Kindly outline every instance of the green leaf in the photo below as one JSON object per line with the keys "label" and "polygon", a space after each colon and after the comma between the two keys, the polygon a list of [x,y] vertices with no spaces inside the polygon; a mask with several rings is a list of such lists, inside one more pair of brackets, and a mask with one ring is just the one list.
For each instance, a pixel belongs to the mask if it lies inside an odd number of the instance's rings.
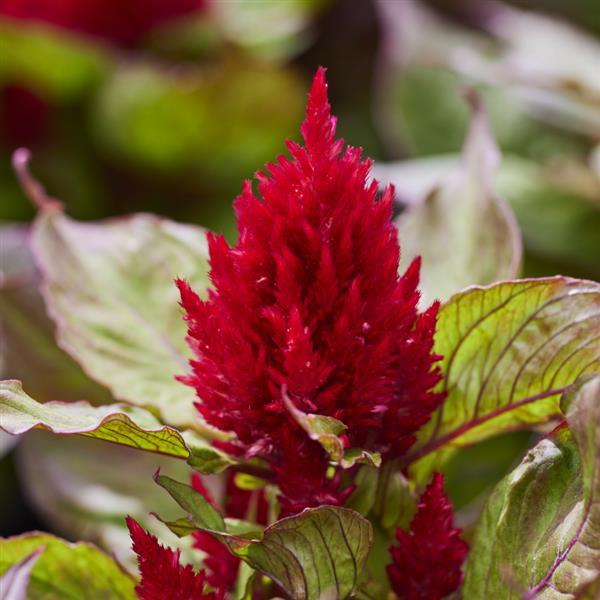
{"label": "green leaf", "polygon": [[195,395],[192,390],[175,380],[175,376],[186,372],[188,352],[185,342],[185,326],[178,305],[178,297],[173,281],[178,276],[187,277],[195,288],[201,290],[208,285],[207,249],[203,230],[144,214],[98,223],[77,223],[58,211],[42,210],[35,223],[32,235],[34,251],[44,278],[44,295],[49,312],[57,325],[58,343],[79,362],[90,376],[109,387],[115,398],[157,410],[163,421],[173,425],[202,428],[194,407]]}
{"label": "green leaf", "polygon": [[189,353],[185,341],[185,329],[173,280],[178,276],[187,278],[196,289],[203,290],[208,284],[207,247],[203,229],[182,225],[145,213],[98,223],[78,223],[64,215],[59,202],[48,196],[27,170],[29,154],[19,150],[14,157],[14,164],[24,189],[40,210],[32,231],[32,246],[43,277],[43,291],[48,311],[57,325],[57,339],[60,345],[76,359],[90,376],[106,385],[116,398],[156,410],[164,422],[178,426],[192,427],[216,438],[221,434],[202,423],[193,406],[195,393],[176,381],[174,376],[186,372]]}
{"label": "green leaf", "polygon": [[15,380],[0,381],[0,428],[13,435],[19,435],[34,429],[44,429],[60,435],[80,435],[99,439],[134,448],[187,460],[194,467],[204,472],[212,473],[227,467],[231,462],[225,455],[207,445],[205,441],[191,431],[183,435],[175,429],[161,424],[153,414],[141,408],[122,404],[103,405],[95,407],[84,401],[66,403],[52,402],[41,404],[35,401],[23,391],[21,383]]}
{"label": "green leaf", "polygon": [[501,433],[545,423],[559,415],[559,395],[582,374],[600,369],[598,346],[600,339],[600,284],[561,277],[503,282],[487,287],[474,287],[456,295],[442,307],[439,316],[434,351],[444,357],[440,364],[444,377],[437,390],[447,392],[447,399],[419,433],[416,445],[406,458],[405,464],[423,459],[411,468],[421,481],[426,479],[432,470],[440,467],[454,450]]}
{"label": "green leaf", "polygon": [[[372,543],[372,528],[369,522],[353,510],[327,506],[305,510],[298,515],[281,519],[265,529],[263,533],[246,531],[241,535],[234,535],[226,531],[225,523],[219,513],[208,503],[204,497],[189,486],[163,476],[157,476],[157,482],[164,487],[189,515],[189,520],[195,528],[207,531],[225,543],[231,552],[278,583],[294,600],[339,599],[349,597],[355,589]],[[185,534],[186,523],[181,519],[167,525],[173,525]]]}
{"label": "green leaf", "polygon": [[75,35],[63,29],[57,30],[44,24],[21,21],[17,27],[13,21],[0,18],[0,45],[3,55],[0,65],[0,84],[7,82],[22,84],[57,102],[70,102],[97,87],[106,76],[112,61],[110,55],[98,44],[86,42],[82,36]]}
{"label": "green leaf", "polygon": [[26,600],[28,587],[32,569],[43,551],[45,547],[41,547],[7,570],[0,578],[0,590],[2,592],[4,600]]}
{"label": "green leaf", "polygon": [[[222,532],[225,531],[225,523],[221,514],[198,492],[188,485],[179,482],[169,477],[158,474],[155,478],[156,483],[165,489],[190,516],[192,521],[197,529],[213,530]],[[183,525],[180,521],[179,525]]]}
{"label": "green leaf", "polygon": [[305,413],[297,408],[284,390],[282,396],[285,407],[296,422],[308,435],[311,439],[320,443],[333,462],[340,463],[344,456],[344,445],[339,435],[347,429],[346,425],[335,418],[316,414]]}
{"label": "green leaf", "polygon": [[486,506],[474,539],[466,572],[464,597],[504,599],[520,597],[526,600],[541,598],[549,600],[578,597],[591,591],[600,574],[600,375],[580,381],[568,395],[567,428],[562,428],[540,442],[514,471],[499,484]]}
{"label": "green leaf", "polygon": [[77,434],[100,439],[140,449],[187,459],[190,453],[178,431],[166,426],[162,426],[151,413],[140,408],[116,404],[95,407],[84,401],[67,403],[53,402],[42,404],[36,402],[23,391],[21,383],[15,380],[0,381],[0,410],[2,429],[14,435],[22,434],[34,428],[47,430],[57,434]]}
{"label": "green leaf", "polygon": [[487,119],[480,98],[472,91],[468,97],[473,107],[471,127],[463,149],[462,164],[443,184],[436,187],[418,203],[407,208],[396,220],[402,249],[400,270],[404,271],[416,256],[422,256],[421,287],[423,304],[428,305],[435,299],[445,300],[453,293],[473,284],[488,284],[499,280],[512,278],[518,275],[522,252],[520,234],[514,216],[505,201],[497,196],[493,188],[493,180],[500,162],[500,155],[488,127]]}
{"label": "green leaf", "polygon": [[314,509],[306,509],[298,515],[282,519],[266,529],[261,540],[230,540],[230,549],[253,567],[271,577],[295,600],[308,600],[325,598],[340,599],[349,597],[356,588],[372,542],[372,528],[368,521],[352,510],[335,507],[324,506]]}
{"label": "green leaf", "polygon": [[91,544],[82,543],[72,544],[48,534],[38,533],[30,533],[20,536],[0,539],[0,575],[5,574],[9,568],[43,548],[42,552],[31,571],[27,595],[28,600],[41,600],[51,598],[71,598],[81,600],[96,600],[100,598],[108,598],[118,600],[135,600],[135,580],[128,574],[110,557]]}
{"label": "green leaf", "polygon": [[380,525],[389,535],[393,535],[397,527],[407,527],[415,512],[417,504],[417,497],[414,490],[409,481],[400,470],[397,461],[389,461],[383,468],[378,479],[373,513]]}
{"label": "green leaf", "polygon": [[9,224],[0,227],[0,315],[0,335],[2,339],[0,346],[0,379],[19,379],[33,397],[42,402],[58,399],[68,401],[85,398],[93,404],[102,404],[112,401],[109,392],[87,377],[76,362],[56,345],[54,338],[54,325],[47,316],[43,300],[39,292],[39,277],[28,242],[29,230],[28,226]]}

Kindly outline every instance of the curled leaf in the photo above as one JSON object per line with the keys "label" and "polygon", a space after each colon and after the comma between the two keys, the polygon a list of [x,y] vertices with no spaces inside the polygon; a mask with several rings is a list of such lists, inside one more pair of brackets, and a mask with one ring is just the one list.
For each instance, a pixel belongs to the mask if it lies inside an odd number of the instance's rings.
{"label": "curled leaf", "polygon": [[519,466],[499,484],[485,508],[474,539],[466,573],[464,597],[504,599],[520,597],[525,600],[544,599],[580,598],[593,593],[600,571],[600,376],[582,379],[567,396],[567,427],[560,428],[530,451]]}

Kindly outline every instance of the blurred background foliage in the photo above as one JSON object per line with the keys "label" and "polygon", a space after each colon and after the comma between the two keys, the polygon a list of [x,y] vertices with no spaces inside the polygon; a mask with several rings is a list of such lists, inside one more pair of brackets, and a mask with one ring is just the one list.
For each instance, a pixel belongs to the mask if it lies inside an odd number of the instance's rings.
{"label": "blurred background foliage", "polygon": [[[88,380],[76,364],[57,348],[35,284],[35,269],[24,247],[25,227],[35,212],[20,189],[10,165],[11,153],[22,145],[33,150],[33,169],[52,195],[62,199],[72,217],[88,220],[140,211],[157,213],[236,236],[231,203],[243,181],[284,150],[284,139],[297,137],[311,75],[320,63],[328,68],[330,95],[342,137],[374,158],[382,179],[397,184],[398,211],[425,195],[452,167],[464,142],[470,111],[462,96],[466,87],[477,89],[484,101],[503,159],[494,187],[513,207],[524,237],[524,276],[559,274],[598,279],[600,275],[600,4],[595,0],[517,0],[502,3],[488,0],[93,0],[0,0],[0,220],[6,224],[0,241],[2,344],[11,347],[11,355],[0,359],[6,377],[29,379],[29,391],[41,400],[85,398],[102,403],[107,391]],[[48,481],[47,461],[36,461],[31,448],[51,444],[39,437],[0,460],[0,533],[6,535],[35,527],[54,528],[67,535],[108,539],[84,523],[70,531],[59,518],[68,486],[58,486],[48,497],[43,523],[28,509],[20,487],[29,481]],[[481,495],[506,469],[530,440],[529,433],[493,440],[474,452],[459,453],[448,468],[449,486],[466,526]],[[112,524],[88,492],[74,501],[78,514]],[[29,486],[28,495],[39,506],[45,502],[39,485]],[[15,459],[27,475],[17,480]],[[16,274],[25,284],[12,286]]]}

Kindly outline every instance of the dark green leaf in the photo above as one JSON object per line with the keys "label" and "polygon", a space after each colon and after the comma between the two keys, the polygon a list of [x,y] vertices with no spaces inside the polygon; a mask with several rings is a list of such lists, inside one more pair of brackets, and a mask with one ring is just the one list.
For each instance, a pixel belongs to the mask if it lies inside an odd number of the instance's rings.
{"label": "dark green leaf", "polygon": [[188,485],[179,482],[169,477],[161,475],[157,475],[154,480],[169,493],[176,501],[190,516],[196,528],[201,529],[220,531],[225,531],[225,523],[221,514],[198,492]]}

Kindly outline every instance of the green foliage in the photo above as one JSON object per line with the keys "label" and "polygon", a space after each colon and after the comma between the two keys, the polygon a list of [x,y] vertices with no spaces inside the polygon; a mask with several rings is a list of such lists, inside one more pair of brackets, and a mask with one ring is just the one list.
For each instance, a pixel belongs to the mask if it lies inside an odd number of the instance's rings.
{"label": "green foliage", "polygon": [[0,539],[0,575],[4,575],[11,567],[32,556],[36,551],[40,552],[40,556],[32,567],[26,596],[28,600],[42,600],[50,598],[77,598],[83,600],[97,600],[101,598],[109,598],[117,600],[135,600],[135,581],[110,557],[91,544],[82,543],[72,544],[48,534],[32,533],[10,538]]}
{"label": "green foliage", "polygon": [[19,435],[34,429],[44,429],[60,435],[81,435],[164,455],[187,460],[193,467],[202,472],[211,473],[217,472],[227,467],[231,462],[224,454],[211,447],[201,438],[192,432],[181,433],[176,429],[161,424],[152,413],[142,408],[120,404],[111,404],[94,407],[84,401],[66,403],[54,402],[39,404],[24,392],[20,382],[12,380],[0,382],[0,413],[2,429],[14,435]]}
{"label": "green foliage", "polygon": [[[362,576],[362,568],[366,560],[372,541],[372,528],[370,522],[353,510],[329,506],[303,510],[301,514],[276,521],[262,532],[251,532],[244,527],[242,535],[231,532],[231,527],[205,498],[190,487],[167,477],[158,475],[157,483],[166,489],[182,508],[188,512],[188,521],[194,528],[207,531],[225,543],[231,552],[262,573],[274,580],[295,600],[314,600],[322,598],[344,599],[350,597]],[[192,531],[184,518],[167,524],[177,535],[184,535]]]}
{"label": "green foliage", "polygon": [[49,98],[65,102],[83,94],[98,86],[106,76],[111,65],[112,57],[100,48],[84,41],[76,36],[70,36],[44,25],[24,26],[16,27],[8,21],[0,17],[0,45],[3,55],[0,64],[0,85],[6,82],[28,85]]}
{"label": "green foliage", "polygon": [[408,462],[421,459],[413,468],[419,479],[426,478],[432,470],[441,466],[454,450],[498,434],[547,422],[558,415],[560,394],[580,375],[598,370],[600,366],[597,350],[600,332],[600,284],[557,277],[553,278],[502,282],[486,287],[474,287],[454,296],[440,311],[434,350],[444,357],[440,365],[445,377],[439,388],[448,394],[445,403],[419,432],[417,445],[409,454]]}
{"label": "green foliage", "polygon": [[209,431],[199,420],[193,405],[195,393],[176,381],[175,376],[186,372],[188,352],[185,341],[185,327],[177,302],[178,296],[173,281],[178,276],[188,278],[196,289],[204,289],[208,283],[206,242],[202,228],[182,225],[150,215],[141,214],[100,224],[74,222],[58,210],[43,209],[34,226],[32,243],[43,277],[44,295],[49,313],[56,323],[58,343],[78,361],[90,376],[106,385],[116,398],[155,410],[166,423]]}
{"label": "green foliage", "polygon": [[600,376],[582,380],[565,398],[568,429],[564,428],[544,439],[530,451],[519,466],[499,484],[484,510],[473,544],[467,569],[464,592],[465,598],[513,598],[517,595],[525,599],[544,598],[551,600],[568,596],[575,597],[600,576],[600,547],[598,543],[598,531],[600,527],[600,391]]}

